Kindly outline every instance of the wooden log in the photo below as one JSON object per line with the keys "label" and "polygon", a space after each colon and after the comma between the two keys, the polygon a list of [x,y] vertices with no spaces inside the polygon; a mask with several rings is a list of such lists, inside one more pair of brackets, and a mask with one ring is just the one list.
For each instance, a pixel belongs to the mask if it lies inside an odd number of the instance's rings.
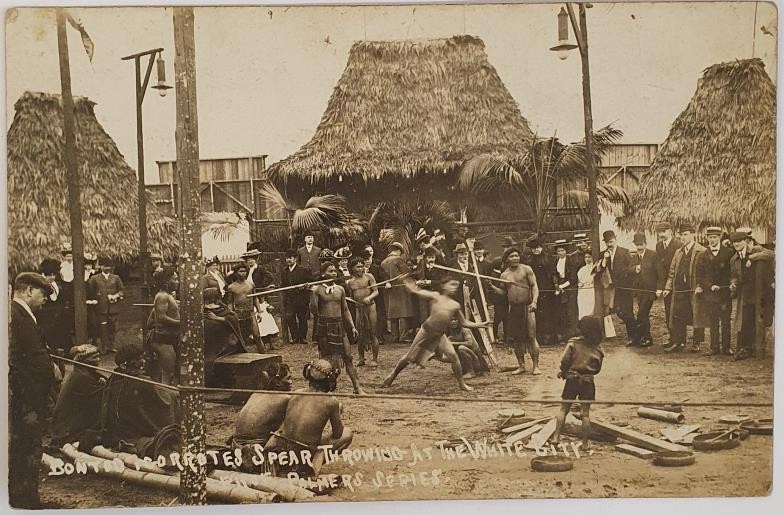
{"label": "wooden log", "polygon": [[535,425],[544,423],[550,420],[553,416],[550,416],[537,419],[526,422],[513,426],[508,427],[501,430],[502,433],[507,434],[515,433],[523,430]]}
{"label": "wooden log", "polygon": [[661,429],[660,431],[665,438],[667,440],[673,443],[681,443],[686,435],[698,430],[702,426],[698,425],[685,425],[675,428],[669,428]]}
{"label": "wooden log", "polygon": [[521,440],[535,433],[543,427],[540,423],[530,427],[517,433],[510,436],[505,440],[505,444],[509,445]]}
{"label": "wooden log", "polygon": [[681,413],[677,413],[653,408],[641,407],[636,411],[639,417],[668,422],[681,424],[685,422],[685,416]]}
{"label": "wooden log", "polygon": [[108,460],[119,459],[124,463],[124,465],[135,470],[160,474],[173,475],[174,471],[169,471],[162,468],[151,462],[145,460],[134,454],[122,452],[114,452],[102,446],[95,446],[90,451],[90,455]]}
{"label": "wooden log", "polygon": [[650,459],[654,456],[655,452],[635,446],[628,444],[619,444],[615,446],[615,449],[623,453],[632,455],[633,456],[644,459]]}
{"label": "wooden log", "polygon": [[[118,479],[143,486],[156,487],[173,492],[179,492],[180,486],[180,478],[176,476],[138,471],[126,468],[118,458],[115,462],[79,451],[69,443],[62,448],[64,454],[76,462],[88,463],[88,471],[104,476]],[[262,504],[280,501],[280,495],[256,490],[251,488],[209,478],[206,483],[207,496],[218,501],[236,503],[251,503]],[[123,468],[119,471],[116,465],[117,460],[121,463]]]}
{"label": "wooden log", "polygon": [[597,419],[591,418],[591,426],[604,432],[625,440],[637,446],[657,452],[664,451],[688,451],[689,449],[683,446],[652,437],[634,430],[628,428],[624,428]]}
{"label": "wooden log", "polygon": [[235,484],[246,485],[251,488],[280,495],[283,501],[291,502],[305,499],[309,499],[315,496],[314,493],[297,485],[294,481],[288,479],[271,476],[259,475],[231,471],[219,470],[215,469],[208,476],[209,478],[231,482]]}
{"label": "wooden log", "polygon": [[54,470],[59,467],[61,467],[65,463],[62,459],[54,457],[46,453],[42,453],[42,457],[41,464],[48,469],[43,472],[47,474],[50,470]]}
{"label": "wooden log", "polygon": [[557,422],[556,419],[553,419],[543,426],[540,431],[533,435],[528,443],[525,447],[533,450],[541,448],[549,439],[555,431]]}

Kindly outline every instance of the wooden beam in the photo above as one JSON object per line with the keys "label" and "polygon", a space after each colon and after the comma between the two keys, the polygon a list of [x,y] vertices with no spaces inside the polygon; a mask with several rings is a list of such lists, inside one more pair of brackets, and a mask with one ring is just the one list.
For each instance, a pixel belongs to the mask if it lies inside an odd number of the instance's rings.
{"label": "wooden beam", "polygon": [[687,447],[662,440],[650,436],[628,428],[623,428],[616,425],[591,418],[591,426],[601,431],[606,433],[628,441],[636,446],[657,452],[666,451],[689,451]]}
{"label": "wooden beam", "polygon": [[505,444],[509,445],[521,440],[535,433],[540,430],[544,426],[541,424],[537,424],[510,436],[505,440]]}
{"label": "wooden beam", "polygon": [[629,454],[636,457],[644,459],[651,459],[655,453],[655,452],[628,444],[619,444],[615,446],[615,449],[622,453]]}
{"label": "wooden beam", "polygon": [[518,432],[533,426],[539,424],[549,421],[553,416],[549,416],[523,423],[517,425],[502,429],[501,432],[505,434],[509,434]]}
{"label": "wooden beam", "polygon": [[539,449],[546,443],[555,431],[557,423],[556,419],[552,419],[547,424],[542,427],[540,431],[533,435],[529,443],[525,445],[526,448],[531,449]]}

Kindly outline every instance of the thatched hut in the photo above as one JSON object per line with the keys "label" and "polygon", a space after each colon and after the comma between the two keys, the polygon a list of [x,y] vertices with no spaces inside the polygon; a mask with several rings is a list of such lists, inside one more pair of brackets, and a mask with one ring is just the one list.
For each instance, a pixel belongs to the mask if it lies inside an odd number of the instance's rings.
{"label": "thatched hut", "polygon": [[664,221],[719,225],[729,229],[740,226],[751,226],[771,230],[775,223],[776,125],[776,90],[760,59],[748,59],[714,65],[706,69],[689,104],[674,122],[668,137],[658,152],[648,172],[640,182],[640,188],[633,197],[634,213],[621,220],[621,225],[630,229],[651,229],[657,222]]}
{"label": "thatched hut", "polygon": [[270,167],[269,172],[273,181],[283,185],[289,195],[319,191],[340,192],[347,196],[352,208],[358,208],[357,200],[366,205],[406,196],[419,195],[424,198],[448,198],[456,193],[447,190],[454,182],[454,171],[468,159],[487,152],[505,158],[522,153],[533,138],[528,123],[488,59],[482,40],[471,36],[456,36],[447,39],[391,41],[358,41],[352,46],[346,67],[336,86],[314,135],[299,151]]}
{"label": "thatched hut", "polygon": [[[63,157],[64,144],[62,106],[59,95],[27,92],[15,103],[15,117],[7,135],[8,169],[8,245],[9,267],[14,272],[37,267],[43,259],[58,254],[62,245],[71,242],[66,172]],[[93,101],[80,97],[74,99],[77,159],[79,164],[85,251],[120,260],[126,260],[138,254],[139,248],[137,179],[135,174],[96,118]],[[173,221],[161,215],[153,203],[148,201],[147,209],[150,251],[171,255],[176,252],[177,238]]]}

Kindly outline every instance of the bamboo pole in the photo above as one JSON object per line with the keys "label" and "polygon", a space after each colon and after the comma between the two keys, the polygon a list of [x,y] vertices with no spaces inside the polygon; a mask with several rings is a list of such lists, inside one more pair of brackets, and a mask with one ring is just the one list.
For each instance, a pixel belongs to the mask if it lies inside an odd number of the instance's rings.
{"label": "bamboo pole", "polygon": [[[180,491],[180,478],[158,473],[138,471],[125,467],[121,460],[114,461],[98,457],[79,451],[69,443],[62,448],[63,453],[76,463],[83,463],[87,465],[88,472],[125,481],[142,486],[155,487],[174,492]],[[266,504],[280,501],[280,495],[261,491],[226,481],[210,479],[205,481],[205,495],[221,502]]]}
{"label": "bamboo pole", "polygon": [[[480,320],[480,322],[485,322],[489,321],[489,311],[483,285],[481,279],[481,275],[478,268],[478,261],[474,253],[473,242],[469,248],[474,269],[474,273],[479,291],[482,305],[485,315],[485,320]],[[493,352],[492,344],[495,340],[492,330],[492,325],[479,329],[479,333],[482,338],[482,342],[491,365],[494,369],[498,367]],[[482,313],[476,308],[475,300],[471,300],[474,312],[478,315]]]}
{"label": "bamboo pole", "polygon": [[[175,7],[173,11],[174,39],[175,43],[176,137],[177,168],[180,188],[180,255],[181,269],[180,292],[181,334],[183,354],[180,366],[181,384],[185,386],[199,387],[204,385],[204,352],[203,299],[202,292],[198,285],[202,267],[199,150],[194,24],[194,12],[192,7]],[[181,391],[183,448],[182,455],[203,455],[206,449],[205,440],[205,406],[203,394],[197,390]],[[181,474],[180,502],[186,505],[201,505],[206,503],[206,467],[201,463],[194,471],[187,467]]]}
{"label": "bamboo pole", "polygon": [[75,337],[76,344],[82,344],[87,342],[87,323],[86,292],[84,276],[84,252],[79,175],[75,144],[75,131],[74,108],[71,87],[71,80],[65,14],[64,9],[57,9],[56,14],[62,102],[64,143],[63,158],[66,170],[69,207],[69,214],[74,274],[73,281]]}
{"label": "bamboo pole", "polygon": [[290,290],[300,288],[313,286],[315,285],[328,283],[334,281],[334,279],[325,279],[321,280],[297,284],[263,291],[247,295],[247,297],[263,296],[278,292]]}

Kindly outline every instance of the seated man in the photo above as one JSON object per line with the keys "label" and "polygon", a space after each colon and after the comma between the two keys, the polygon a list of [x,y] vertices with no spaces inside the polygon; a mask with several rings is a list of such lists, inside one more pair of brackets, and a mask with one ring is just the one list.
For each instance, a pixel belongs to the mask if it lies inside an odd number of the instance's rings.
{"label": "seated man", "polygon": [[[179,427],[180,414],[178,393],[169,389],[165,389],[118,375],[112,375],[107,382],[102,401],[101,438],[103,445],[123,451],[134,453],[141,457],[156,458],[160,455],[168,456],[172,452],[180,452],[181,442]],[[145,362],[143,347],[137,344],[127,344],[120,348],[115,356],[117,371],[128,375],[150,379],[144,376]]]}
{"label": "seated man", "polygon": [[[339,401],[334,397],[302,395],[294,395],[288,402],[284,420],[279,430],[272,432],[272,436],[267,443],[265,450],[278,453],[292,451],[301,456],[315,456],[319,445],[332,445],[332,452],[339,452],[348,447],[353,439],[353,435],[350,429],[345,427],[341,419]],[[319,359],[304,366],[303,374],[309,384],[308,388],[300,391],[328,393],[335,390],[340,369],[336,368],[327,360]],[[298,459],[299,463],[292,463],[288,465],[274,464],[274,475],[285,477],[289,472],[296,472],[301,477],[311,477],[317,474],[317,459],[309,463],[302,463],[309,460]],[[321,437],[328,422],[331,426],[331,436]]]}
{"label": "seated man", "polygon": [[[229,438],[227,444],[234,448],[242,448],[243,464],[251,465],[247,471],[251,471],[255,443],[265,447],[272,433],[282,426],[291,395],[260,393],[253,393],[239,413],[235,426],[234,435]],[[292,382],[288,365],[281,363],[273,373],[263,372],[262,379],[263,389],[272,391],[285,392],[290,391]]]}
{"label": "seated man", "polygon": [[447,332],[447,338],[452,343],[461,363],[464,373],[463,377],[467,379],[473,378],[477,375],[482,375],[489,371],[489,367],[474,336],[470,330],[462,326],[457,318],[453,318],[450,322],[449,328]]}
{"label": "seated man", "polygon": [[218,377],[214,377],[213,371],[215,360],[222,356],[243,352],[242,335],[237,315],[229,309],[227,305],[221,301],[219,289],[208,287],[203,290],[204,336],[205,382],[206,386],[228,386],[227,382]]}
{"label": "seated man", "polygon": [[[62,385],[54,410],[51,424],[52,436],[52,443],[58,447],[68,443],[73,443],[79,441],[98,425],[101,417],[102,396],[107,380],[99,373],[92,369],[76,365],[66,377]],[[76,361],[96,366],[100,364],[100,353],[97,347],[87,344],[70,348],[69,355]]]}

